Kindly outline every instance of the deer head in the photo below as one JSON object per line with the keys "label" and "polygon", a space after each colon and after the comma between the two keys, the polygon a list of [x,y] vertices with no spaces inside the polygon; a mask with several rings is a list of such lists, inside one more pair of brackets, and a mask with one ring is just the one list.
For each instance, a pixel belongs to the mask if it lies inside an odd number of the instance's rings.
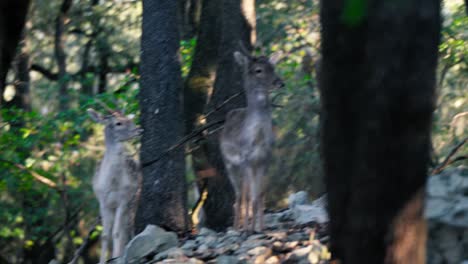
{"label": "deer head", "polygon": [[253,103],[263,105],[268,104],[268,92],[272,90],[284,87],[284,83],[280,77],[275,72],[275,68],[276,58],[272,56],[270,59],[264,56],[256,57],[252,56],[241,49],[241,51],[234,52],[235,61],[242,69],[244,81],[244,87],[246,91],[248,100],[249,100]]}
{"label": "deer head", "polygon": [[95,110],[90,108],[87,111],[90,117],[96,122],[105,125],[105,136],[106,144],[111,143],[116,143],[120,142],[127,141],[138,136],[142,133],[142,129],[135,125],[134,121],[132,116],[124,116],[121,112],[117,111],[113,111],[108,115],[104,115],[100,113]]}

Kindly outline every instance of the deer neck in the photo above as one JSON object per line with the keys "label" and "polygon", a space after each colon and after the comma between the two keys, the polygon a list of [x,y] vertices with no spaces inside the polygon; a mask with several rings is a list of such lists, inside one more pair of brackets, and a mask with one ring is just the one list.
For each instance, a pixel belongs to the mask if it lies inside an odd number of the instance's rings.
{"label": "deer neck", "polygon": [[267,89],[260,87],[257,86],[252,89],[248,89],[247,94],[247,110],[248,114],[258,115],[263,116],[270,116],[271,110],[270,102],[269,101]]}
{"label": "deer neck", "polygon": [[122,142],[114,140],[110,140],[106,138],[105,146],[106,144],[105,154],[104,154],[105,156],[118,155],[121,153],[126,151],[126,148],[124,142]]}

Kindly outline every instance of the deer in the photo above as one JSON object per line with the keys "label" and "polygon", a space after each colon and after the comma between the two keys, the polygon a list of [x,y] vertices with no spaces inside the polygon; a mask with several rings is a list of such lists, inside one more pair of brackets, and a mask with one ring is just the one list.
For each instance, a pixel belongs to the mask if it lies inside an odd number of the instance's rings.
{"label": "deer", "polygon": [[[275,72],[275,65],[277,61],[277,57],[268,58],[264,56],[254,57],[245,50],[235,51],[233,55],[237,64],[241,69],[243,81],[243,86],[247,100],[247,107],[235,109],[227,113],[223,129],[220,134],[220,148],[228,176],[235,192],[234,213],[234,229],[249,232],[259,232],[263,230],[264,196],[265,175],[270,161],[275,138],[272,127],[271,106],[269,95],[270,91],[285,86],[282,80]],[[249,224],[249,212],[253,213]]]}
{"label": "deer", "polygon": [[106,263],[108,253],[112,251],[112,258],[118,257],[122,254],[126,244],[133,235],[133,228],[136,209],[140,191],[142,179],[140,165],[132,156],[125,146],[125,142],[137,137],[142,133],[142,129],[135,125],[134,121],[120,112],[107,108],[109,114],[105,115],[100,113],[90,107],[87,111],[92,120],[100,124],[104,125],[105,141],[105,151],[102,159],[97,167],[92,182],[93,191],[99,203],[99,208],[103,229],[101,236],[101,247],[100,264]]}

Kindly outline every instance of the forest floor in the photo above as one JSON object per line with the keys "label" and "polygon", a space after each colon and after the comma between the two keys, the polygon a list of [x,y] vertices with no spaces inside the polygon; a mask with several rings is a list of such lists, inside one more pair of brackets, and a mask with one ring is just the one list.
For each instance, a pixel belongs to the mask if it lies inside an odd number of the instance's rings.
{"label": "forest floor", "polygon": [[265,263],[269,264],[282,263],[312,263],[321,264],[328,263],[330,256],[327,245],[329,239],[327,233],[327,223],[328,219],[323,203],[325,199],[319,199],[309,204],[303,191],[289,197],[289,208],[279,211],[265,214],[265,230],[260,233],[248,234],[230,229],[226,232],[216,232],[207,228],[201,228],[197,234],[190,235],[181,239],[173,232],[168,232],[156,226],[149,226],[128,244],[124,256],[108,263],[179,263],[214,263],[227,264],[250,263]]}

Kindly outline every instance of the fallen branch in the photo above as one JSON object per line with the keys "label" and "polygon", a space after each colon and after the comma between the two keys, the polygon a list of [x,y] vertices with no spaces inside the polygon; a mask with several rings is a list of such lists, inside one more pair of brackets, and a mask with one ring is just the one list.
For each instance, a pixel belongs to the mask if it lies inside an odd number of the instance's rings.
{"label": "fallen branch", "polygon": [[458,157],[452,160],[451,158],[457,153],[464,144],[468,141],[468,137],[464,139],[452,149],[448,155],[443,162],[432,171],[432,175],[437,174],[438,174],[444,170],[448,165],[452,164],[457,161],[466,159],[468,157],[460,156],[462,157]]}

